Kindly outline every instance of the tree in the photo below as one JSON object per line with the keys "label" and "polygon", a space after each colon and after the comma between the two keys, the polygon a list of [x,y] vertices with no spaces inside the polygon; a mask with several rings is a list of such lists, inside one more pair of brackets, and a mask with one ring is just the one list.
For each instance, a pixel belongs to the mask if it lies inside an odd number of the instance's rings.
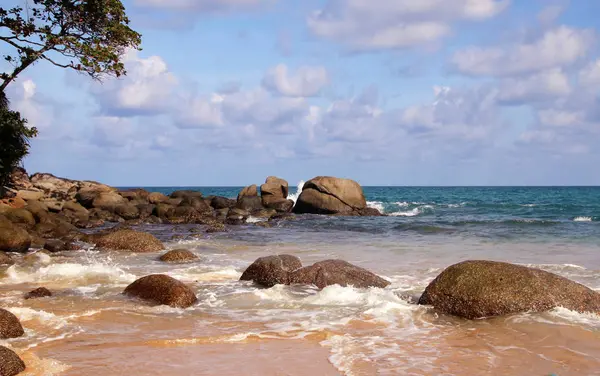
{"label": "tree", "polygon": [[105,75],[118,77],[127,73],[121,58],[127,49],[140,49],[141,35],[130,28],[123,4],[120,0],[25,0],[25,8],[18,6],[11,8],[0,7],[0,40],[12,48],[13,52],[2,57],[13,66],[13,70],[0,74],[0,92],[4,92],[6,88],[24,70],[39,60],[44,60],[58,67],[70,69],[87,74],[95,79],[100,79]]}
{"label": "tree", "polygon": [[21,160],[27,155],[29,148],[29,139],[37,134],[37,128],[28,128],[26,125],[26,120],[22,118],[19,112],[10,110],[8,101],[4,93],[0,91],[0,186],[0,197],[3,196],[4,187],[10,183],[10,176]]}

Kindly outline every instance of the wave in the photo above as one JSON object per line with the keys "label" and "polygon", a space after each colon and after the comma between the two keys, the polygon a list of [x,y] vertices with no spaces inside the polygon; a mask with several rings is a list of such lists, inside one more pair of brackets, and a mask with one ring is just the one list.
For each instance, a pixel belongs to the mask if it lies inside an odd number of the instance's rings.
{"label": "wave", "polygon": [[36,268],[21,267],[14,265],[8,268],[6,272],[7,279],[13,283],[38,283],[43,282],[58,283],[71,283],[75,281],[94,283],[130,283],[135,280],[135,276],[118,267],[99,263],[94,263],[85,265],[76,263],[62,263],[60,264],[53,264]]}
{"label": "wave", "polygon": [[593,220],[593,218],[588,216],[578,216],[573,219],[573,221],[578,222],[592,222]]}
{"label": "wave", "polygon": [[293,200],[295,204],[302,191],[303,187],[305,183],[302,179],[299,183],[298,181],[296,193],[288,193],[288,195],[287,199]]}
{"label": "wave", "polygon": [[434,208],[432,205],[425,205],[413,209],[408,211],[401,211],[389,213],[390,216],[403,217],[411,217],[429,213],[433,212]]}

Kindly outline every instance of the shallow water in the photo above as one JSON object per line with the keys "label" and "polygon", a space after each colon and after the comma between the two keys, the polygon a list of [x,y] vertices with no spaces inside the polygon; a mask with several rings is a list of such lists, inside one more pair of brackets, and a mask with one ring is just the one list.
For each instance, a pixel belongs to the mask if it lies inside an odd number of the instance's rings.
{"label": "shallow water", "polygon": [[[244,225],[222,234],[197,233],[193,225],[142,227],[163,239],[168,249],[187,247],[201,258],[193,263],[168,265],[157,260],[160,253],[136,254],[82,250],[50,256],[44,255],[0,271],[0,298],[3,306],[18,316],[26,330],[25,337],[0,342],[15,349],[28,364],[27,375],[240,375],[463,375],[486,374],[519,375],[600,375],[600,317],[592,314],[583,315],[559,308],[544,314],[524,314],[492,319],[469,321],[442,315],[408,302],[407,297],[418,296],[432,279],[448,265],[468,259],[488,259],[513,262],[538,267],[571,278],[596,290],[600,289],[600,243],[594,241],[596,222],[563,221],[555,226],[507,226],[501,222],[490,222],[485,232],[479,227],[466,231],[441,231],[422,226],[441,227],[426,219],[417,217],[353,218],[310,216],[298,220],[281,222],[273,228]],[[332,285],[320,291],[308,286],[261,288],[237,280],[243,271],[256,257],[282,253],[296,254],[306,264],[330,258],[340,258],[369,269],[393,282],[386,289],[357,289]],[[191,285],[200,301],[188,310],[153,306],[121,296],[124,287],[137,278],[152,273],[166,273]],[[42,285],[56,293],[50,298],[23,301],[22,294]],[[576,235],[562,236],[569,226],[587,226]],[[517,235],[498,236],[512,227]],[[566,226],[556,233],[547,229]]]}

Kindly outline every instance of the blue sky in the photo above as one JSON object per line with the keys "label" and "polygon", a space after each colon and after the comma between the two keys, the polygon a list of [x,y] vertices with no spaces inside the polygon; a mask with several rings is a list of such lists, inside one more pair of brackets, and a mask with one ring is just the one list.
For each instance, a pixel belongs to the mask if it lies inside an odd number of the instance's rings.
{"label": "blue sky", "polygon": [[93,179],[120,186],[131,185],[243,185],[262,182],[268,175],[280,175],[292,184],[321,174],[353,178],[364,185],[600,185],[600,108],[597,103],[600,86],[599,22],[600,2],[585,0],[303,0],[125,0],[133,28],[143,34],[143,51],[126,54],[127,78],[106,80],[101,84],[41,62],[23,73],[7,90],[13,106],[41,130],[24,165],[31,172],[42,171],[77,179]]}

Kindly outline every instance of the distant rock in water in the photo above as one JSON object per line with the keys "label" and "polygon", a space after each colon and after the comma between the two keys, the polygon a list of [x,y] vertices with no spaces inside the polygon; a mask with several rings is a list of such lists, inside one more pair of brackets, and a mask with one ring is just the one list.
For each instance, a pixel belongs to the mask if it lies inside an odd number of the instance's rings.
{"label": "distant rock in water", "polygon": [[175,249],[163,254],[160,258],[161,261],[166,262],[174,263],[192,261],[199,258],[192,252],[186,249]]}
{"label": "distant rock in water", "polygon": [[27,300],[30,299],[48,297],[52,296],[52,295],[51,291],[44,287],[40,287],[27,293],[24,298]]}
{"label": "distant rock in water", "polygon": [[369,271],[342,260],[326,260],[297,270],[290,274],[290,284],[313,284],[321,289],[331,285],[351,286],[358,288],[378,287],[384,288],[391,283]]}
{"label": "distant rock in water", "polygon": [[25,370],[26,368],[25,364],[19,356],[15,352],[8,348],[0,345],[0,376],[13,376],[17,375]]}
{"label": "distant rock in water", "polygon": [[143,277],[130,284],[124,291],[125,295],[131,296],[159,304],[179,308],[186,308],[196,303],[197,298],[192,289],[183,283],[167,275],[155,274]]}
{"label": "distant rock in water", "polygon": [[373,210],[367,210],[367,203],[361,186],[356,182],[352,180],[333,177],[320,176],[307,181],[304,185],[302,191],[295,204],[293,212],[299,214],[307,213],[316,214],[359,215],[373,215]]}
{"label": "distant rock in water", "polygon": [[544,312],[560,306],[578,312],[600,312],[600,294],[580,284],[560,276],[542,270],[501,262],[476,260],[463,262],[450,266],[431,282],[419,300],[419,304],[432,306],[440,312],[470,319],[474,319],[526,312]]}

